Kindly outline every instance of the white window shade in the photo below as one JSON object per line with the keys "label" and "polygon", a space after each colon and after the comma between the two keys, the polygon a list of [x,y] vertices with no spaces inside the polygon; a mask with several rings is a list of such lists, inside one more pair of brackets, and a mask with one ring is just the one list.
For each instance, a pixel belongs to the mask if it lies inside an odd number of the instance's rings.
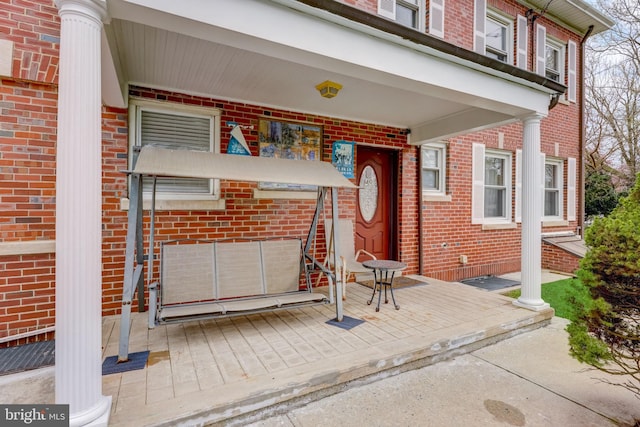
{"label": "white window shade", "polygon": [[[187,114],[179,111],[163,110],[157,108],[140,105],[136,107],[135,122],[135,145],[140,147],[149,146],[172,149],[209,152],[213,150],[213,143],[214,121],[212,116]],[[190,198],[200,196],[212,196],[216,187],[214,180],[198,178],[158,178],[156,182],[156,189],[159,197],[184,198]],[[148,178],[143,180],[143,189],[144,193],[151,193],[153,181]]]}

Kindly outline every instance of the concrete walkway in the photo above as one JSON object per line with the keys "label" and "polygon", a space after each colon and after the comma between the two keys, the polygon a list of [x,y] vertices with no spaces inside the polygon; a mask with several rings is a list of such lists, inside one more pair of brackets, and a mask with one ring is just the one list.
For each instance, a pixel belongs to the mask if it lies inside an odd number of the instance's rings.
{"label": "concrete walkway", "polygon": [[604,383],[599,378],[611,378],[600,372],[586,369],[586,365],[580,364],[568,355],[566,320],[555,317],[549,326],[511,338],[454,359],[356,387],[276,416],[263,412],[261,421],[239,420],[233,425],[272,426],[293,426],[300,427],[324,425],[329,426],[423,426],[438,427],[494,425],[530,426],[564,426],[568,427],[633,425],[634,419],[640,419],[640,400],[625,389]]}

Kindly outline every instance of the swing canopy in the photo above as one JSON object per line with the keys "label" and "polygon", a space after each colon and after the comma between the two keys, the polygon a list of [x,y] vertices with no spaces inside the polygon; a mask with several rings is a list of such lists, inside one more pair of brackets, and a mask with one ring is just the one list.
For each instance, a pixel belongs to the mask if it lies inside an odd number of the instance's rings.
{"label": "swing canopy", "polygon": [[332,188],[357,188],[354,184],[342,175],[332,164],[321,161],[293,161],[285,159],[223,154],[183,150],[172,150],[147,146],[142,148],[132,172],[142,175],[149,176],[203,178],[258,182],[263,181],[291,184],[310,185]]}

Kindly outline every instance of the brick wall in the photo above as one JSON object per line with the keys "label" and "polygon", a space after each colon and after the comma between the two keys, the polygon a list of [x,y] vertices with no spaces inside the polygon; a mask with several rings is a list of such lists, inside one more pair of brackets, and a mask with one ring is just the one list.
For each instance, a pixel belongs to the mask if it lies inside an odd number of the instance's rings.
{"label": "brick wall", "polygon": [[[402,224],[413,237],[408,239],[400,239],[399,250],[402,258],[415,273],[418,265],[415,214],[418,200],[415,179],[417,160],[417,149],[407,145],[403,129],[352,122],[238,103],[136,87],[132,87],[130,93],[136,97],[221,109],[221,152],[226,152],[231,130],[225,123],[231,121],[248,126],[253,126],[253,130],[244,129],[243,133],[253,155],[258,155],[258,118],[271,118],[312,123],[323,127],[323,158],[330,162],[332,142],[338,140],[354,141],[358,144],[385,146],[399,150],[399,167],[404,177],[398,189],[400,195],[399,208],[402,215],[412,220],[413,224]],[[306,238],[315,208],[315,200],[253,199],[255,183],[231,182],[222,180],[221,185],[221,197],[227,202],[225,211],[160,211],[156,213],[156,246],[162,241],[183,238],[214,239],[237,237],[250,237],[286,236]],[[120,171],[127,169],[128,142],[127,137],[128,115],[127,110],[103,109],[103,311],[105,315],[119,313],[122,289],[124,253],[127,223],[126,212],[120,209],[120,199],[127,197],[127,180]],[[354,219],[357,193],[353,190],[340,190],[340,216]],[[318,253],[324,251],[323,229],[319,228]]]}
{"label": "brick wall", "polygon": [[580,257],[566,251],[554,245],[552,245],[546,242],[543,242],[542,247],[542,268],[562,272],[574,274],[579,268]]}

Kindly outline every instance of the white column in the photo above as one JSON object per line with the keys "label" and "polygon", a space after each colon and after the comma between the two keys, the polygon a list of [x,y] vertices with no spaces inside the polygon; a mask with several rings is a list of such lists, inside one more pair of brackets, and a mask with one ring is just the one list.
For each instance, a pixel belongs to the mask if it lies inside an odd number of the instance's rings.
{"label": "white column", "polygon": [[536,114],[523,118],[522,185],[522,220],[521,265],[521,296],[513,304],[529,309],[538,311],[549,308],[549,304],[545,303],[541,298],[541,224],[543,205],[542,183],[543,181],[540,151],[540,125],[542,116]]}
{"label": "white column", "polygon": [[56,0],[61,20],[59,78],[56,196],[56,305],[55,392],[56,404],[70,404],[70,426],[107,425],[111,406],[111,397],[102,396],[101,353],[101,200],[101,40],[102,22],[106,15],[106,2],[99,0]]}

